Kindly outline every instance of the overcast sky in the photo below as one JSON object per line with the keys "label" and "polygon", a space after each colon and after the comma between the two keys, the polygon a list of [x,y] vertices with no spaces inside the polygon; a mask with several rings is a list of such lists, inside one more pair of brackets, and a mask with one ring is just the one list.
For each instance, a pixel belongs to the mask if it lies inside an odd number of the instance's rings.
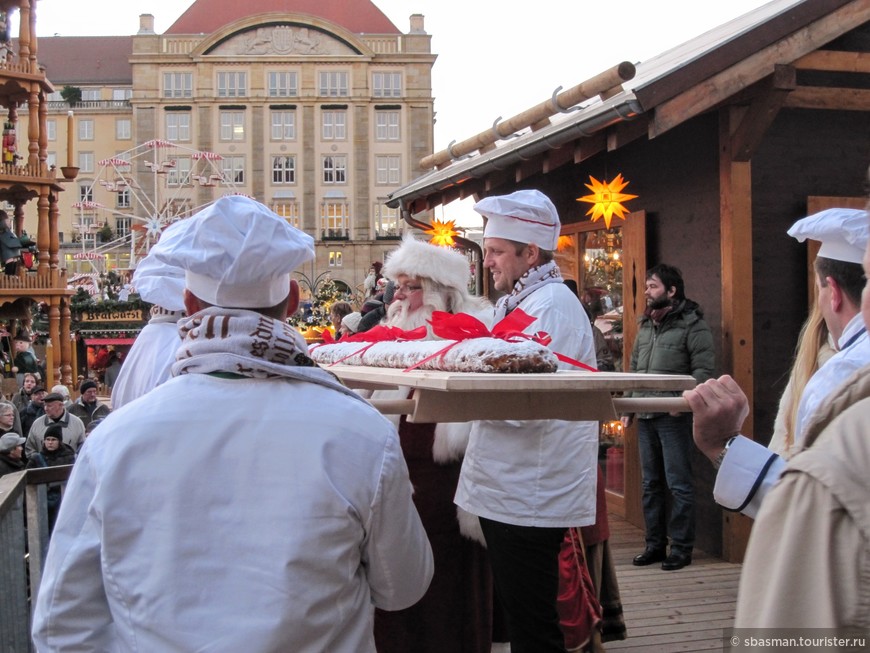
{"label": "overcast sky", "polygon": [[[693,0],[624,0],[608,3],[583,0],[534,0],[524,5],[483,0],[373,0],[401,32],[408,32],[410,14],[424,14],[426,31],[432,35],[432,52],[438,55],[433,72],[433,92],[436,112],[435,147],[439,150],[488,129],[497,118],[507,119],[551,97],[557,87],[569,88],[623,61],[641,62],[766,3],[761,0],[729,0],[725,2],[697,2]],[[128,35],[138,31],[140,13],[154,14],[156,32],[164,31],[192,4],[190,0],[41,0],[37,4],[37,28],[39,36]],[[477,221],[467,202],[450,204],[444,214],[465,223]]]}

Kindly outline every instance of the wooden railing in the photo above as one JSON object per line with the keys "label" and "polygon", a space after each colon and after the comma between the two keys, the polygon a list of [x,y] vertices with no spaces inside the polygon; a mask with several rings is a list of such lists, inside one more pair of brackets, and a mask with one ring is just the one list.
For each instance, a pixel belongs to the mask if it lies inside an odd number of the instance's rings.
{"label": "wooden railing", "polygon": [[0,650],[27,653],[32,650],[30,631],[33,607],[35,603],[49,541],[47,498],[47,485],[61,483],[64,489],[73,465],[35,469],[6,475],[0,478],[0,596],[0,625]]}

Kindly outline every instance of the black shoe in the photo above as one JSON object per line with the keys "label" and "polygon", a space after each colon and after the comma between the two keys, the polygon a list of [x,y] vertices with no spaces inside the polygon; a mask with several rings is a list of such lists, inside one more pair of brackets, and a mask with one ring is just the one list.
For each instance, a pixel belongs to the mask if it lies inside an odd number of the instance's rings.
{"label": "black shoe", "polygon": [[691,553],[686,553],[684,554],[672,552],[662,563],[661,568],[668,571],[680,569],[691,564],[692,560]]}
{"label": "black shoe", "polygon": [[666,549],[653,549],[647,548],[644,552],[636,556],[633,560],[633,565],[638,566],[647,566],[657,562],[664,561],[666,558]]}

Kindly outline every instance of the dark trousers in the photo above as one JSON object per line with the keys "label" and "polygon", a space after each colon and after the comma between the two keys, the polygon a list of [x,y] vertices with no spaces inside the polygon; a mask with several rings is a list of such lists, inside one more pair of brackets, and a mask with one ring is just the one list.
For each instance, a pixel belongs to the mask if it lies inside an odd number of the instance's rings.
{"label": "dark trousers", "polygon": [[[692,552],[695,538],[694,487],[691,465],[692,435],[692,418],[690,414],[682,414],[675,416],[665,414],[649,419],[638,419],[638,440],[642,472],[643,500],[643,510],[646,529],[646,548],[659,550],[665,548],[670,534],[672,552],[687,554]],[[666,518],[667,491],[671,494],[671,514],[668,524]]]}
{"label": "dark trousers", "polygon": [[560,628],[557,607],[559,572],[558,556],[566,528],[544,528],[510,525],[481,517],[480,522],[486,542],[497,596],[505,611],[512,653],[565,653],[564,638]]}

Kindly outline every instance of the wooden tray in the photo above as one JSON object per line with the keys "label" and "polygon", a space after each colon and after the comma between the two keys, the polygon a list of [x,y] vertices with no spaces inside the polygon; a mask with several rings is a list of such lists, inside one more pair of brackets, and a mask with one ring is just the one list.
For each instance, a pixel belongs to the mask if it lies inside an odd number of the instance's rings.
{"label": "wooden tray", "polygon": [[325,368],[335,373],[348,387],[369,389],[412,388],[413,392],[408,400],[372,401],[381,412],[388,414],[407,414],[409,422],[461,422],[484,419],[560,419],[574,421],[616,419],[619,413],[636,412],[688,412],[688,404],[680,397],[632,398],[613,397],[613,393],[635,390],[681,392],[696,386],[694,378],[688,375],[674,375],[602,372],[561,371],[545,374],[465,373],[417,370],[405,372],[400,369],[370,367],[338,364]]}

